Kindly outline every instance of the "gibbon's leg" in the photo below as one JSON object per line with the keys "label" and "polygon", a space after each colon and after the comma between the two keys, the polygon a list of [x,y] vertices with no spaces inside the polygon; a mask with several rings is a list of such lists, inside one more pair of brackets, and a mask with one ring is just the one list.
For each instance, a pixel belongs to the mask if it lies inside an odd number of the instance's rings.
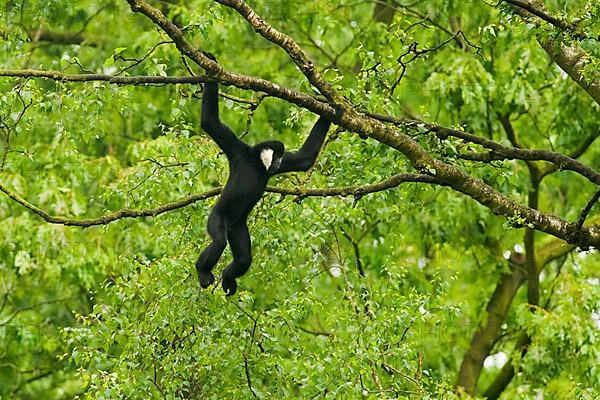
{"label": "gibbon's leg", "polygon": [[228,229],[228,240],[234,259],[223,271],[223,278],[222,285],[226,295],[230,296],[236,293],[237,287],[236,278],[243,276],[248,270],[252,262],[251,251],[251,242],[245,217]]}
{"label": "gibbon's leg", "polygon": [[218,261],[222,254],[226,246],[226,236],[227,224],[225,216],[215,207],[209,216],[208,221],[208,226],[207,230],[212,239],[212,243],[201,253],[196,263],[196,268],[201,286],[205,289],[214,282],[214,276],[211,271]]}

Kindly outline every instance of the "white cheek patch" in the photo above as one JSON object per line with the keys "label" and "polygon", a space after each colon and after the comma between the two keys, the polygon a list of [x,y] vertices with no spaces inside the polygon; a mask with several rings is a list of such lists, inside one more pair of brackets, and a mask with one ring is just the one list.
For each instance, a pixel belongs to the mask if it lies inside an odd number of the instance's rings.
{"label": "white cheek patch", "polygon": [[273,156],[274,151],[270,148],[266,148],[261,151],[260,156],[262,162],[266,169],[268,170],[272,164]]}

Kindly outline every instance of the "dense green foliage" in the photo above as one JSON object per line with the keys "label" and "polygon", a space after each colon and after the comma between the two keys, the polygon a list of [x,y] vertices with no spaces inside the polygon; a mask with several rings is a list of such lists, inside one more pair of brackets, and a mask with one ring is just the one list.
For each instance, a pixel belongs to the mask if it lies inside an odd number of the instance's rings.
{"label": "dense green foliage", "polygon": [[[0,195],[0,398],[46,399],[239,398],[450,398],[468,395],[454,392],[458,371],[477,326],[487,321],[486,306],[500,277],[510,271],[507,255],[524,253],[524,229],[496,215],[469,197],[442,187],[409,183],[362,197],[300,197],[266,194],[249,218],[254,261],[235,298],[225,298],[219,288],[200,292],[192,263],[208,241],[205,221],[215,196],[156,216],[118,219],[108,224],[83,228],[48,223],[4,194]],[[408,115],[447,126],[467,126],[470,132],[511,146],[501,119],[510,118],[520,146],[570,154],[600,129],[599,105],[551,61],[537,41],[548,36],[581,46],[590,57],[584,75],[591,81],[600,81],[600,6],[594,0],[546,1],[549,11],[579,25],[589,39],[579,40],[559,32],[549,24],[526,23],[505,4],[496,8],[480,1],[461,3],[443,0],[406,8],[396,1],[377,15],[377,2],[252,2],[259,15],[302,45],[328,80],[359,110],[399,116]],[[120,209],[148,209],[217,187],[227,179],[227,159],[198,126],[201,94],[198,85],[117,86],[102,82],[78,82],[2,77],[0,83],[1,184],[47,213],[73,219],[95,218]],[[519,369],[502,398],[593,398],[600,394],[600,285],[598,252],[567,249],[540,268],[540,302],[533,313],[527,303],[527,283],[518,291],[490,354],[506,354]],[[129,75],[184,76],[203,71],[185,61],[170,39],[142,15],[133,13],[125,1],[97,3],[60,0],[22,2],[2,0],[0,69],[32,69]],[[259,77],[308,93],[314,92],[284,51],[259,36],[236,12],[210,1],[152,2],[185,30],[186,37],[197,47],[215,53],[225,69]],[[351,132],[334,128],[313,170],[273,179],[272,186],[322,188],[371,184],[412,168],[401,152]],[[274,136],[293,149],[303,141],[317,116],[274,97],[223,86],[222,119],[251,144]],[[467,162],[458,154],[481,148],[454,138],[442,142],[425,132],[409,131],[431,154],[459,166],[524,205],[531,194],[530,171],[522,161]],[[548,174],[539,187],[539,209],[574,222],[597,187],[572,171]],[[493,381],[501,366],[488,361],[477,386],[479,395]],[[597,170],[600,166],[600,146],[592,143],[578,160]],[[539,259],[559,240],[538,232],[534,238]],[[532,340],[523,356],[514,345],[524,331]],[[594,207],[587,221],[598,221],[599,206]],[[217,269],[224,267],[232,255],[227,250]]]}

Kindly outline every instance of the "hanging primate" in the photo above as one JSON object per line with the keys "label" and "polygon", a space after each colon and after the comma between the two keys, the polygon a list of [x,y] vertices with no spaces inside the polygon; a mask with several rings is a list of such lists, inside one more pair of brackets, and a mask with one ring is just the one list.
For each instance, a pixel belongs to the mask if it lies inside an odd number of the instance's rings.
{"label": "hanging primate", "polygon": [[218,82],[205,82],[204,87],[201,121],[201,126],[223,151],[227,157],[229,164],[229,177],[220,197],[209,216],[207,230],[213,241],[200,255],[196,263],[196,267],[200,283],[203,288],[210,286],[215,280],[212,270],[218,261],[228,242],[233,255],[233,260],[224,270],[222,276],[222,288],[228,296],[233,295],[237,288],[236,279],[245,274],[251,265],[251,243],[246,219],[249,213],[258,202],[265,190],[269,179],[272,175],[293,171],[307,171],[315,162],[330,125],[330,121],[322,117],[316,122],[304,144],[298,152],[286,152],[282,142],[274,140],[265,141],[253,146],[248,145],[242,141],[225,125],[220,121],[218,111]]}

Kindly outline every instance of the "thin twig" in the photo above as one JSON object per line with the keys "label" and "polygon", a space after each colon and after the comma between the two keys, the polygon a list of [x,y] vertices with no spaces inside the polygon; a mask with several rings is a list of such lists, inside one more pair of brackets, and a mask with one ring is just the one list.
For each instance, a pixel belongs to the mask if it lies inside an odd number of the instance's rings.
{"label": "thin twig", "polygon": [[[74,226],[87,227],[97,225],[105,225],[118,219],[156,216],[160,214],[187,206],[191,204],[220,194],[222,188],[218,187],[198,194],[188,196],[179,200],[163,204],[154,208],[142,210],[129,209],[125,208],[96,218],[82,219],[71,219],[60,216],[53,216],[29,202],[0,182],[0,190],[13,200],[50,223]],[[332,188],[304,188],[298,187],[286,188],[267,186],[268,192],[301,197],[321,197],[338,196],[345,197],[350,196],[361,197],[368,194],[383,191],[398,186],[403,183],[408,182],[437,183],[433,177],[422,174],[413,174],[401,173],[378,183],[359,186],[351,186]]]}
{"label": "thin twig", "polygon": [[576,226],[578,230],[581,229],[588,215],[595,203],[599,200],[600,196],[600,189],[596,191],[596,192],[588,202],[582,211],[576,222]]}

